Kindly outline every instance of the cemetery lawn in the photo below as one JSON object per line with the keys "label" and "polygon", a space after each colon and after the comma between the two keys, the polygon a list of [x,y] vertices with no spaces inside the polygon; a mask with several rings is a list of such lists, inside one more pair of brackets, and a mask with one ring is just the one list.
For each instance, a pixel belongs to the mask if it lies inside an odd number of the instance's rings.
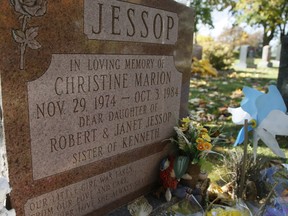
{"label": "cemetery lawn", "polygon": [[[218,77],[207,77],[205,78],[193,76],[190,83],[189,109],[193,117],[198,121],[207,123],[208,126],[221,128],[221,131],[223,135],[223,139],[214,147],[214,150],[223,153],[231,151],[234,149],[233,144],[237,136],[238,132],[242,126],[237,126],[232,122],[231,117],[227,110],[228,107],[239,107],[241,101],[244,97],[241,90],[244,86],[252,87],[260,91],[267,92],[268,85],[277,85],[278,67],[274,67],[270,68],[263,68],[239,70],[223,71],[219,73]],[[269,159],[280,159],[272,153],[260,140],[257,152],[259,156]],[[281,147],[285,151],[286,157],[288,154],[288,137],[276,137]],[[252,134],[249,133],[249,144],[252,148]],[[218,178],[212,174],[211,179]],[[239,145],[238,149],[242,149],[243,145]],[[272,65],[276,65],[274,61]],[[281,161],[287,163],[288,161]],[[218,157],[219,163],[221,163],[219,159]]]}

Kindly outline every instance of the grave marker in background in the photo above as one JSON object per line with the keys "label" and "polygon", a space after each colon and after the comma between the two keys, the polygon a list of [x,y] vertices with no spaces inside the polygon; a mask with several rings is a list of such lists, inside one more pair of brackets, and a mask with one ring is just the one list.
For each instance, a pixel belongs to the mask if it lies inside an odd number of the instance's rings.
{"label": "grave marker in background", "polygon": [[240,68],[247,68],[247,57],[248,49],[248,45],[243,45],[240,47],[239,62],[236,66]]}
{"label": "grave marker in background", "polygon": [[242,45],[240,48],[239,62],[237,65],[236,63],[236,67],[245,69],[246,68],[254,68],[257,66],[254,63],[255,51],[256,50],[252,47],[248,45]]}
{"label": "grave marker in background", "polygon": [[272,67],[272,63],[270,62],[271,56],[271,52],[270,47],[271,46],[267,45],[263,47],[262,52],[262,59],[260,63],[259,62],[259,67],[265,67],[263,68]]}
{"label": "grave marker in background", "polygon": [[248,45],[248,49],[247,52],[248,50],[247,57],[247,67],[250,68],[255,68],[258,66],[254,63],[255,57],[255,51],[256,53],[255,47],[249,46]]}
{"label": "grave marker in background", "polygon": [[[80,1],[61,0],[53,1],[38,1],[33,5],[20,1],[1,1],[0,6],[4,19],[0,19],[1,37],[0,43],[1,53],[0,67],[1,75],[1,88],[4,126],[10,184],[13,189],[10,195],[12,207],[16,210],[17,215],[85,215],[89,213],[101,215],[132,200],[138,196],[149,191],[157,180],[159,162],[169,149],[163,140],[170,138],[173,133],[173,127],[179,119],[187,114],[187,104],[189,91],[193,34],[193,10],[173,1],[161,0],[156,2],[151,0],[135,1],[88,0]],[[191,23],[191,28],[187,28],[187,23]]]}
{"label": "grave marker in background", "polygon": [[192,56],[198,58],[196,59],[201,60],[202,58],[203,51],[203,47],[197,44],[193,44],[193,49]]}

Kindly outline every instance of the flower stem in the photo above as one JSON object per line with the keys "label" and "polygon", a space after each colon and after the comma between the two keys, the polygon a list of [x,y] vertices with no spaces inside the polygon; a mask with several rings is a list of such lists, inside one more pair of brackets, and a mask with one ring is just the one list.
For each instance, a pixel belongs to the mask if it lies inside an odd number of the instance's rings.
{"label": "flower stem", "polygon": [[26,48],[26,43],[22,43],[20,49],[20,70],[24,70],[25,61],[24,56]]}
{"label": "flower stem", "polygon": [[[24,57],[26,48],[26,42],[22,42],[24,43],[21,43],[20,52],[20,70],[24,70],[25,65],[25,61]],[[28,17],[24,15],[22,25],[22,30],[24,34],[25,34],[27,23],[27,21]]]}
{"label": "flower stem", "polygon": [[28,17],[25,15],[24,14],[22,25],[22,31],[25,33],[27,22]]}

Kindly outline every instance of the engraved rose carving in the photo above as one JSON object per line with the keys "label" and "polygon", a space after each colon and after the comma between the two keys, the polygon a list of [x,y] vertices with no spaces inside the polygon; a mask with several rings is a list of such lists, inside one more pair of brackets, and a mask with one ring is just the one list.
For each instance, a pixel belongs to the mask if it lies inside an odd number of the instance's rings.
{"label": "engraved rose carving", "polygon": [[42,46],[41,45],[36,39],[37,34],[38,36],[38,27],[27,27],[28,23],[28,20],[32,18],[33,17],[43,16],[46,12],[47,6],[47,0],[10,0],[11,5],[14,7],[15,11],[20,13],[19,20],[21,21],[22,27],[21,29],[13,29],[12,32],[12,36],[15,41],[16,42],[20,44],[20,69],[23,70],[25,65],[24,61],[24,57],[26,50],[27,46],[32,49],[38,49]]}
{"label": "engraved rose carving", "polygon": [[46,9],[47,1],[45,0],[10,0],[11,3],[14,7],[15,11],[16,11],[24,15],[31,16],[42,16],[46,13]]}

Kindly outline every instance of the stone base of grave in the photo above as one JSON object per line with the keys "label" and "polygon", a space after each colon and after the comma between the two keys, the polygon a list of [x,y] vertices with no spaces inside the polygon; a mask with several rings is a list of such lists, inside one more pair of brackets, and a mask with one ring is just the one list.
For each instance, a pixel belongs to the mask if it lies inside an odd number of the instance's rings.
{"label": "stone base of grave", "polygon": [[273,66],[272,62],[262,61],[258,64],[259,69],[260,68],[265,68],[272,67]]}
{"label": "stone base of grave", "polygon": [[246,61],[248,62],[246,63],[239,63],[234,66],[240,69],[253,68],[257,68],[257,65],[251,62]]}
{"label": "stone base of grave", "polygon": [[257,66],[254,62],[254,59],[252,58],[247,58],[247,68],[257,68]]}
{"label": "stone base of grave", "polygon": [[239,63],[234,66],[240,69],[253,68],[257,68],[257,65],[253,63]]}
{"label": "stone base of grave", "polygon": [[247,68],[247,64],[245,63],[239,63],[234,66],[240,69],[246,69]]}

